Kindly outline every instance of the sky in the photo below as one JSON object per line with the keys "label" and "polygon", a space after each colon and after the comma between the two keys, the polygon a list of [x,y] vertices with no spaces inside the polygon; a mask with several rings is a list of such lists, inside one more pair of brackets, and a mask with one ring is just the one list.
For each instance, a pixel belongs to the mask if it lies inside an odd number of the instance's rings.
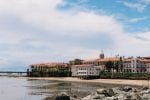
{"label": "sky", "polygon": [[29,65],[34,63],[55,62],[66,62],[75,58],[85,59],[89,59],[98,58],[102,50],[106,57],[119,55],[127,57],[132,56],[150,56],[150,0],[0,0],[0,70],[25,70]]}

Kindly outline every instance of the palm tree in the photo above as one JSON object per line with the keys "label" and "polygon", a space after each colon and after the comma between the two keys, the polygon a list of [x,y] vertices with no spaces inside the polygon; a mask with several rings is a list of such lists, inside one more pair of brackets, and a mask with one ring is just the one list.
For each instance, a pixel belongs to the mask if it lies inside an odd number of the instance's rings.
{"label": "palm tree", "polygon": [[114,63],[114,68],[116,71],[117,73],[119,70],[119,61],[115,62]]}
{"label": "palm tree", "polygon": [[125,57],[120,57],[120,69],[122,73],[123,71],[123,58]]}
{"label": "palm tree", "polygon": [[107,71],[110,72],[113,67],[114,69],[114,62],[110,61],[109,61],[107,62],[106,62],[105,66]]}
{"label": "palm tree", "polygon": [[[111,78],[113,78],[114,74],[114,62],[110,61],[108,61],[105,65],[105,66],[107,70],[107,71],[113,73],[111,74]],[[112,72],[111,71],[112,68]]]}

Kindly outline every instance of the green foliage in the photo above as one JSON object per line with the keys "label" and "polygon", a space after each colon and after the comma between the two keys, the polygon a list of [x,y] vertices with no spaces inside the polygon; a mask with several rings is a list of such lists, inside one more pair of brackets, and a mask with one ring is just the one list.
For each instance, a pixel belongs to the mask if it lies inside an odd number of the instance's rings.
{"label": "green foliage", "polygon": [[76,65],[82,64],[82,60],[78,59],[75,59],[74,62],[75,66]]}
{"label": "green foliage", "polygon": [[34,69],[33,69],[31,73],[31,76],[36,77],[40,77],[40,72],[38,70]]}
{"label": "green foliage", "polygon": [[[117,73],[105,72],[101,72],[100,74],[100,78],[104,78],[105,80],[105,78],[110,79],[110,78],[119,79],[137,79],[135,80],[140,79],[150,79],[150,73]],[[113,73],[113,77],[111,77],[112,75]]]}
{"label": "green foliage", "polygon": [[70,73],[68,70],[61,70],[47,71],[43,71],[33,70],[31,73],[31,77],[68,77]]}
{"label": "green foliage", "polygon": [[112,61],[108,61],[105,65],[105,66],[108,71],[109,73],[110,71],[114,66],[114,63]]}
{"label": "green foliage", "polygon": [[82,64],[82,60],[77,58],[71,61],[69,61],[69,64],[72,65],[77,65]]}

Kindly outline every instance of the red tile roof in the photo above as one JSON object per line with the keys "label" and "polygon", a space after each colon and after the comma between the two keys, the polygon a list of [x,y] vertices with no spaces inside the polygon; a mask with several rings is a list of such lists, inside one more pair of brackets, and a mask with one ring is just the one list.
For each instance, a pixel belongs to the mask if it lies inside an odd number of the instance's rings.
{"label": "red tile roof", "polygon": [[121,59],[117,57],[111,57],[109,58],[97,59],[98,62],[102,62],[115,61],[119,61]]}
{"label": "red tile roof", "polygon": [[100,59],[102,58],[96,59],[94,59],[84,60],[83,63],[90,62],[102,62],[115,61],[119,61],[121,59],[118,57],[108,57],[110,58],[106,58]]}
{"label": "red tile roof", "polygon": [[72,65],[72,67],[90,67],[94,65],[92,64],[82,64],[78,65]]}
{"label": "red tile roof", "polygon": [[56,66],[69,67],[67,65],[69,64],[65,63],[62,63],[59,62],[55,63],[44,63],[36,64],[32,64],[29,66],[34,66],[38,67],[42,66],[43,67],[56,67]]}
{"label": "red tile roof", "polygon": [[148,57],[140,57],[146,59],[150,59],[150,56],[146,56]]}
{"label": "red tile roof", "polygon": [[96,59],[85,59],[87,60],[83,60],[83,62],[92,62],[98,60]]}
{"label": "red tile roof", "polygon": [[150,59],[140,59],[139,61],[146,63],[150,63]]}
{"label": "red tile roof", "polygon": [[131,59],[130,58],[126,58],[122,61],[125,62],[130,63],[131,61]]}

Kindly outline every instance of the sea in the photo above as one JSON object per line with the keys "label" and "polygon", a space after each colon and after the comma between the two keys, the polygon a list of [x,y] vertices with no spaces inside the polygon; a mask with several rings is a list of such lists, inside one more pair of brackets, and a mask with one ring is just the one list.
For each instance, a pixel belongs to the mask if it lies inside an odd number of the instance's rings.
{"label": "sea", "polygon": [[96,83],[90,83],[76,82],[58,81],[49,80],[37,79],[29,79],[25,77],[13,77],[1,76],[0,79],[0,100],[44,100],[45,98],[55,96],[61,94],[59,93],[64,93],[64,92],[71,96],[75,96],[79,98],[80,98],[84,97],[88,95],[92,92],[96,91],[96,89],[104,87],[103,88],[115,87],[113,85],[109,85]]}

